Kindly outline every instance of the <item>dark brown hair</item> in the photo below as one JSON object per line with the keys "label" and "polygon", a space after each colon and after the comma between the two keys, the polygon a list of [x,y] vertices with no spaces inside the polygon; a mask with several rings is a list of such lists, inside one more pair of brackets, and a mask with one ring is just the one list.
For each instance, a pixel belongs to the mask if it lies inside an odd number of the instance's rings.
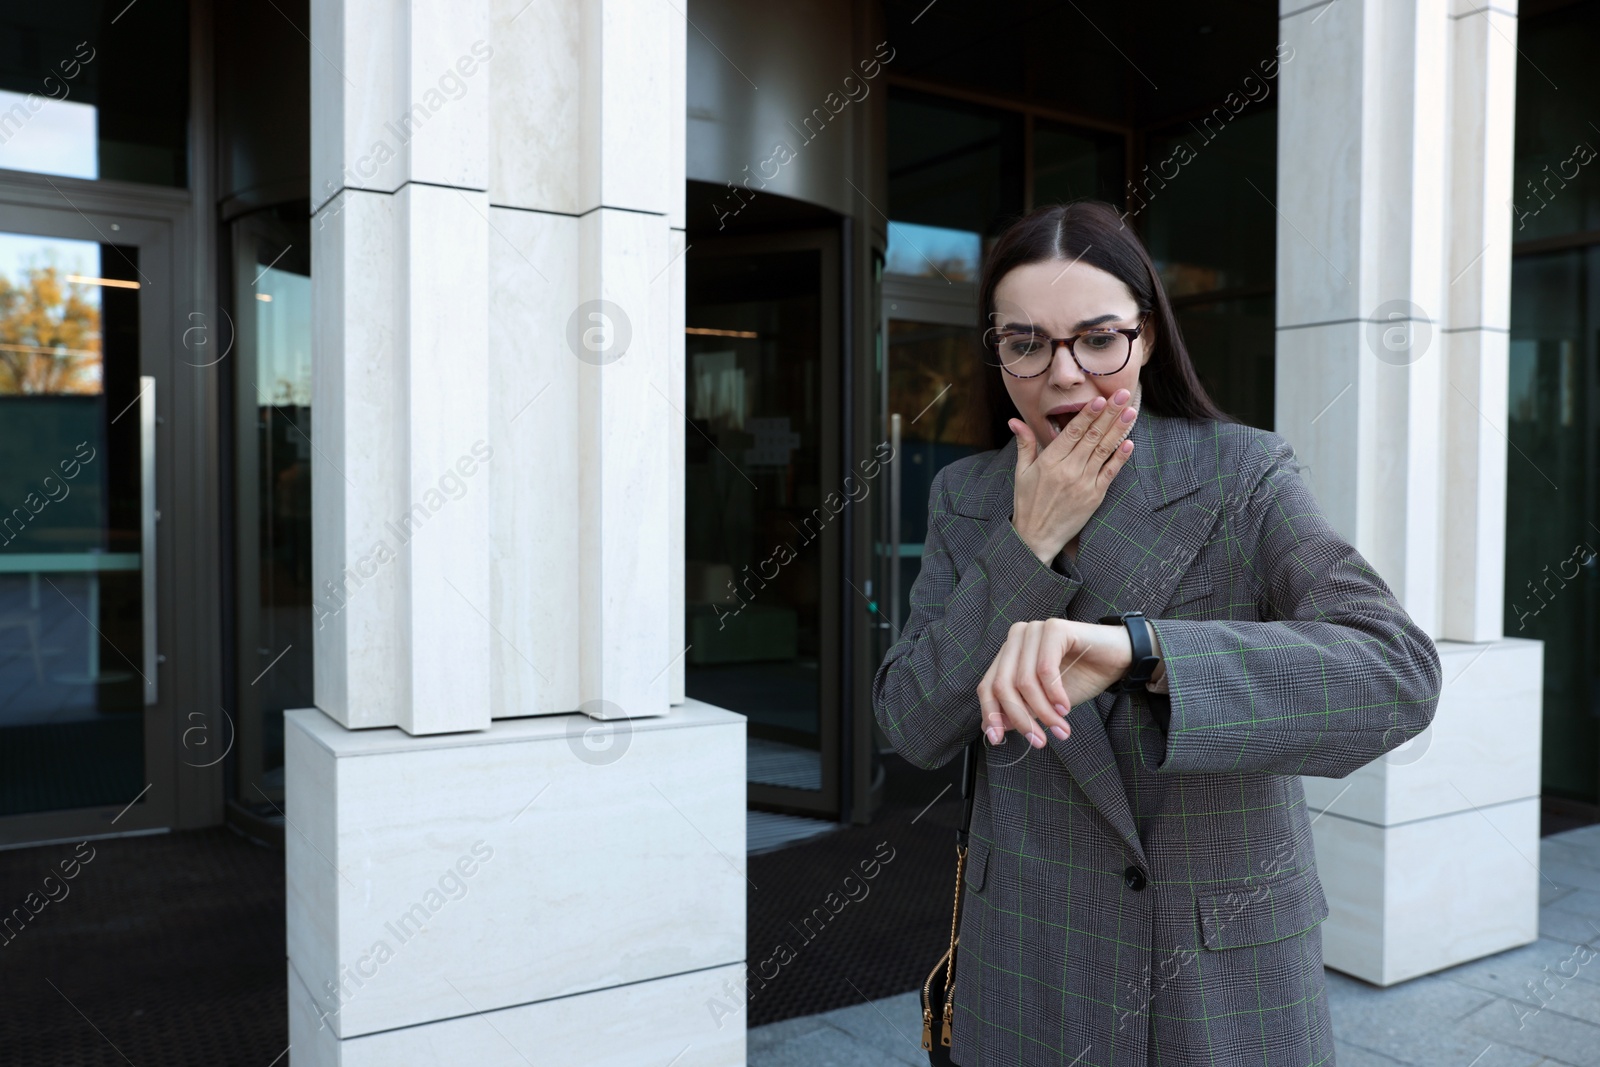
{"label": "dark brown hair", "polygon": [[[989,341],[996,287],[1012,269],[1047,261],[1081,261],[1121,279],[1133,295],[1140,313],[1152,315],[1154,346],[1140,376],[1143,409],[1159,415],[1237,423],[1213,402],[1193,369],[1166,292],[1142,242],[1111,205],[1098,201],[1081,201],[1040,208],[1010,224],[988,251],[981,273],[979,291],[980,329],[984,331],[984,357],[993,363],[995,353]],[[1013,436],[1005,422],[1020,417],[1005,388],[1004,373],[997,365],[985,378],[988,414],[993,447],[1001,447]]]}

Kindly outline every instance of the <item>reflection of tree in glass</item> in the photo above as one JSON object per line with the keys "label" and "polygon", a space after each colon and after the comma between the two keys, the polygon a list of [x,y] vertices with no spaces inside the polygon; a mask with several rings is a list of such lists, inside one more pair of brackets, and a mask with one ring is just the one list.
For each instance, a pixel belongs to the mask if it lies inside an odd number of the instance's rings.
{"label": "reflection of tree in glass", "polygon": [[952,417],[957,415],[957,405],[949,402],[952,389],[943,372],[945,368],[916,367],[920,380],[918,393],[933,397],[927,403],[932,407],[923,418],[932,417],[932,426],[928,427],[927,438],[934,441],[945,441]]}
{"label": "reflection of tree in glass", "polygon": [[1182,262],[1171,262],[1156,260],[1157,271],[1170,297],[1186,296],[1201,293],[1212,292],[1225,287],[1228,281],[1224,271],[1212,266]]}
{"label": "reflection of tree in glass", "polygon": [[979,450],[988,447],[982,402],[986,367],[976,329],[893,320],[890,325],[890,385],[891,407],[906,419],[902,431],[906,439],[966,446]]}
{"label": "reflection of tree in glass", "polygon": [[927,256],[918,255],[917,260],[922,267],[912,276],[933,277],[952,282],[962,282],[975,281],[972,272],[970,259],[959,254],[947,255],[935,253]]}
{"label": "reflection of tree in glass", "polygon": [[310,406],[306,402],[308,390],[301,387],[303,385],[286,377],[279,376],[274,383],[274,394],[271,404],[278,407]]}
{"label": "reflection of tree in glass", "polygon": [[86,285],[63,281],[56,266],[27,269],[25,285],[19,285],[0,273],[0,395],[96,394],[101,391],[101,314]]}

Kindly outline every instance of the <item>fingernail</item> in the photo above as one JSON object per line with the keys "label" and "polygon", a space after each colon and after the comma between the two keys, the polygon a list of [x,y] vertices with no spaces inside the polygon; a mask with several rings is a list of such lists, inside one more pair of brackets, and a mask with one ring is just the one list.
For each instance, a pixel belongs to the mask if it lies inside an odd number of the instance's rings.
{"label": "fingernail", "polygon": [[1100,412],[1105,406],[1107,401],[1102,397],[1096,397],[1087,405],[1092,412]]}
{"label": "fingernail", "polygon": [[986,730],[986,735],[991,745],[999,745],[1002,734],[1002,730],[998,727],[991,727]]}
{"label": "fingernail", "polygon": [[1060,726],[1051,726],[1051,731],[1058,739],[1063,741],[1067,740],[1068,734],[1065,728]]}
{"label": "fingernail", "polygon": [[1125,424],[1133,422],[1137,413],[1135,409],[1131,408],[1126,408],[1120,416],[1120,421]]}
{"label": "fingernail", "polygon": [[1127,402],[1131,394],[1125,389],[1118,389],[1113,396],[1114,402],[1120,405]]}
{"label": "fingernail", "polygon": [[1069,714],[1069,708],[1058,703],[1052,706],[1057,713],[1064,718]]}
{"label": "fingernail", "polygon": [[1038,732],[1031,732],[1027,735],[1031,745],[1036,748],[1041,748],[1045,746],[1045,740]]}

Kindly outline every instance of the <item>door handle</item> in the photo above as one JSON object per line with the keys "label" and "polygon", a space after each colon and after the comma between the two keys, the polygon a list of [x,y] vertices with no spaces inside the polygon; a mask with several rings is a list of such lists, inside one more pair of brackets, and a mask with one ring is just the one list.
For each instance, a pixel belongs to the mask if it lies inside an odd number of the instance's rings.
{"label": "door handle", "polygon": [[902,416],[897,413],[890,415],[890,439],[891,443],[889,509],[889,594],[891,633],[892,639],[897,640],[900,634],[901,534],[901,450]]}
{"label": "door handle", "polygon": [[142,629],[145,688],[144,702],[147,707],[158,702],[158,679],[156,569],[156,525],[159,517],[156,508],[156,384],[154,376],[144,375],[140,377],[139,437],[140,441],[140,549],[143,625]]}

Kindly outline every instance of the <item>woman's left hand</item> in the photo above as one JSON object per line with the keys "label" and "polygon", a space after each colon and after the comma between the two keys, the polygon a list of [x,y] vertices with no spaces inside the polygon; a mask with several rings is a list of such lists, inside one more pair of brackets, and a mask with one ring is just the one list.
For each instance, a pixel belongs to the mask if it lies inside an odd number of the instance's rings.
{"label": "woman's left hand", "polygon": [[1005,730],[1015,728],[1037,749],[1046,745],[1041,722],[1059,739],[1065,740],[1071,731],[1065,720],[1070,707],[1095,698],[1123,676],[1132,664],[1132,647],[1126,628],[1060,619],[1014,623],[1005,642],[978,686],[983,731],[992,745],[1001,743]]}

